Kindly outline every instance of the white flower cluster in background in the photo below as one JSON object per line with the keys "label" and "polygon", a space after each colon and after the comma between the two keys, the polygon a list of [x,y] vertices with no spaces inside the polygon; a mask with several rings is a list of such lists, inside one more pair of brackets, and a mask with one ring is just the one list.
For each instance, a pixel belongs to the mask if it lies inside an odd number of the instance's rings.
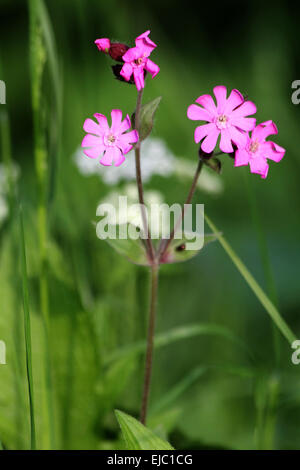
{"label": "white flower cluster in background", "polygon": [[9,181],[11,177],[11,183],[14,184],[17,180],[19,176],[20,172],[19,166],[17,164],[13,163],[11,167],[11,174],[9,174],[7,167],[2,163],[0,163],[0,227],[7,217],[9,212],[8,196],[9,188]]}
{"label": "white flower cluster in background", "polygon": [[[138,204],[138,192],[136,184],[130,183],[124,187],[121,194],[120,191],[111,191],[105,198],[101,200],[98,207],[107,204],[114,206],[115,211],[113,215],[107,212],[107,223],[113,225],[119,225],[129,223],[141,229],[143,228],[143,224],[140,207]],[[146,190],[144,193],[145,206],[149,208],[159,206],[165,202],[163,196],[159,191],[153,190]],[[126,210],[120,208],[119,201],[120,196],[126,196],[127,198]],[[158,224],[162,222],[158,220]],[[161,228],[157,228],[160,232]]]}
{"label": "white flower cluster in background", "polygon": [[[141,162],[143,181],[147,184],[153,175],[159,175],[163,177],[168,177],[174,175],[186,180],[192,180],[195,170],[195,163],[188,160],[174,156],[162,139],[154,137],[150,137],[143,142]],[[114,185],[124,181],[135,181],[136,176],[135,169],[135,158],[133,150],[126,155],[126,160],[121,166],[117,167],[112,166],[110,167],[102,166],[97,159],[93,159],[86,156],[80,147],[75,153],[73,157],[75,163],[81,174],[85,176],[99,175],[106,185]],[[219,194],[223,189],[223,185],[219,176],[210,172],[204,167],[198,182],[199,189],[212,194]]]}

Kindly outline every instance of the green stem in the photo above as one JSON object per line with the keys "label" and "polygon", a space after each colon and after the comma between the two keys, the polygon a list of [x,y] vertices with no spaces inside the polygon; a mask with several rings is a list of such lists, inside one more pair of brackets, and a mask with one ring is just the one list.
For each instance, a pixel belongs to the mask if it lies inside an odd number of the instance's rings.
{"label": "green stem", "polygon": [[158,277],[159,265],[153,264],[151,267],[151,286],[150,307],[148,327],[147,343],[147,347],[145,365],[145,371],[142,401],[140,416],[140,420],[142,424],[146,424],[148,405],[149,400],[151,379],[152,371],[153,355],[154,337],[155,327],[156,313],[157,303],[158,281]]}
{"label": "green stem", "polygon": [[181,215],[176,222],[172,231],[169,238],[166,240],[162,240],[159,250],[159,259],[161,260],[164,256],[167,251],[169,246],[173,240],[178,227],[184,218],[185,210],[185,206],[191,203],[195,192],[196,191],[197,183],[203,166],[203,162],[200,158],[199,160],[194,177],[192,183],[191,187],[184,205],[183,206]]}

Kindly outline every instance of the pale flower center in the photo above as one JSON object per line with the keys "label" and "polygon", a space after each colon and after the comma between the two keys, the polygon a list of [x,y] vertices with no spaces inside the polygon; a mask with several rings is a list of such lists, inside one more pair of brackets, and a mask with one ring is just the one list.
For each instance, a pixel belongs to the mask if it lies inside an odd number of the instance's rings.
{"label": "pale flower center", "polygon": [[106,145],[111,146],[113,146],[114,145],[116,141],[116,137],[112,134],[110,134],[106,136],[104,140]]}
{"label": "pale flower center", "polygon": [[143,55],[135,60],[134,61],[134,65],[137,67],[139,67],[143,65],[145,61],[146,57],[146,56],[144,53]]}
{"label": "pale flower center", "polygon": [[252,153],[256,153],[259,147],[259,143],[256,139],[256,141],[252,141],[249,146],[249,151]]}
{"label": "pale flower center", "polygon": [[223,129],[227,127],[228,117],[226,115],[222,114],[223,115],[219,115],[216,120],[216,125],[218,128],[219,129]]}

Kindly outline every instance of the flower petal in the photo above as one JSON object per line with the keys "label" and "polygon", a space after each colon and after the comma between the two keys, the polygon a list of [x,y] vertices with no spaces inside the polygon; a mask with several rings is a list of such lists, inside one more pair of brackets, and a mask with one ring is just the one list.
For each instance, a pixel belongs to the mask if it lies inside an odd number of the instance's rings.
{"label": "flower petal", "polygon": [[201,149],[205,152],[207,153],[211,153],[214,149],[216,145],[220,132],[214,125],[214,129],[211,131],[209,133],[202,143],[201,145]]}
{"label": "flower petal", "polygon": [[143,87],[144,89],[144,69],[142,68],[135,68],[133,72],[134,76],[134,80],[138,91],[140,91]]}
{"label": "flower petal", "polygon": [[273,142],[269,141],[262,144],[262,148],[261,150],[266,158],[270,159],[276,162],[279,162],[284,157],[285,153],[285,149]]}
{"label": "flower petal", "polygon": [[115,159],[115,167],[117,167],[121,165],[125,160],[125,156],[120,152],[120,153]]}
{"label": "flower petal", "polygon": [[111,112],[111,122],[112,122],[110,130],[111,130],[112,134],[117,135],[119,134],[122,120],[122,111],[118,109],[113,109]]}
{"label": "flower petal", "polygon": [[122,122],[119,129],[120,133],[121,134],[122,134],[128,130],[131,126],[131,121],[129,115],[127,114],[125,118]]}
{"label": "flower petal", "polygon": [[236,107],[240,105],[244,102],[244,98],[242,94],[236,89],[233,89],[230,94],[226,102],[224,109],[224,114],[230,114]]}
{"label": "flower petal", "polygon": [[256,139],[261,142],[265,140],[267,136],[271,135],[278,134],[278,130],[277,127],[273,121],[269,120],[262,123],[257,126],[252,133],[252,138]]}
{"label": "flower petal", "polygon": [[217,109],[218,113],[223,113],[224,111],[225,106],[226,102],[227,90],[225,86],[217,86],[215,87],[214,87],[213,91],[216,98],[217,104]]}
{"label": "flower petal", "polygon": [[100,51],[105,52],[109,49],[110,49],[111,44],[109,39],[107,38],[102,38],[94,41]]}
{"label": "flower petal", "polygon": [[125,159],[122,155],[122,153],[119,148],[115,147],[111,147],[105,152],[104,157],[99,162],[105,166],[111,166],[114,161],[115,165],[115,166],[119,166]]}
{"label": "flower petal", "polygon": [[138,47],[143,50],[143,55],[144,53],[146,57],[149,57],[150,53],[158,46],[148,37],[150,33],[150,30],[147,31],[136,38],[135,42],[137,47]]}
{"label": "flower petal", "polygon": [[215,129],[215,124],[211,123],[210,123],[208,124],[207,124],[199,126],[195,129],[194,138],[195,142],[198,143],[211,132]]}
{"label": "flower petal", "polygon": [[249,153],[244,149],[237,149],[235,153],[235,161],[234,166],[236,167],[248,165],[249,161]]}
{"label": "flower petal", "polygon": [[242,131],[233,126],[229,127],[229,134],[230,132],[231,139],[236,146],[240,148],[244,148],[246,145],[249,138],[247,133],[245,133]]}
{"label": "flower petal", "polygon": [[129,63],[124,63],[124,64],[120,72],[120,75],[127,81],[129,81],[131,76],[133,72],[133,68],[131,64]]}
{"label": "flower petal", "polygon": [[187,112],[187,117],[192,120],[201,120],[209,122],[213,121],[212,120],[212,116],[210,112],[209,112],[205,109],[197,105],[193,104],[189,106]]}
{"label": "flower petal", "polygon": [[233,118],[231,118],[231,124],[243,130],[248,132],[253,130],[255,128],[256,120],[255,118],[235,117]]}
{"label": "flower petal", "polygon": [[133,144],[137,142],[139,138],[138,132],[135,130],[131,130],[133,131],[123,134],[119,137],[117,145],[121,149],[122,153],[126,154],[132,149],[132,145],[130,144]]}
{"label": "flower petal", "polygon": [[86,119],[83,125],[83,128],[85,132],[97,135],[99,136],[102,135],[100,127],[96,122],[89,118],[87,119]]}
{"label": "flower petal", "polygon": [[100,161],[101,164],[105,166],[111,166],[114,158],[115,153],[114,151],[115,147],[113,148],[111,148],[107,149],[104,155]]}
{"label": "flower petal", "polygon": [[217,109],[213,99],[210,95],[200,95],[196,100],[196,102],[204,107],[207,111],[211,113],[212,116],[216,116],[217,114]]}
{"label": "flower petal", "polygon": [[95,146],[97,147],[88,148],[90,149],[85,149],[83,150],[84,154],[90,158],[96,158],[100,157],[100,156],[103,152],[103,148],[100,146]]}
{"label": "flower petal", "polygon": [[140,48],[135,47],[127,50],[125,54],[124,54],[122,58],[124,61],[125,62],[129,62],[129,63],[134,61],[143,55],[141,50],[140,49]]}
{"label": "flower petal", "polygon": [[253,102],[249,101],[244,101],[243,104],[242,104],[235,109],[233,109],[231,116],[234,117],[242,117],[254,114],[258,111],[257,110],[256,106]]}
{"label": "flower petal", "polygon": [[145,68],[151,75],[153,79],[157,74],[158,74],[160,70],[159,66],[149,59],[147,59]]}
{"label": "flower petal", "polygon": [[268,171],[269,166],[265,159],[261,157],[255,157],[257,158],[252,158],[249,163],[250,165],[250,169],[252,173],[260,174],[263,177],[261,178],[266,178]]}
{"label": "flower petal", "polygon": [[95,113],[94,116],[97,120],[99,124],[99,134],[102,135],[105,133],[107,133],[109,131],[109,127],[106,116],[103,116],[105,115],[99,113]]}
{"label": "flower petal", "polygon": [[102,152],[105,149],[102,138],[94,135],[88,134],[83,138],[81,146],[84,147],[103,147],[103,148]]}
{"label": "flower petal", "polygon": [[229,130],[225,128],[221,130],[220,149],[225,153],[229,153],[233,152],[234,149],[233,149],[231,141],[231,136]]}

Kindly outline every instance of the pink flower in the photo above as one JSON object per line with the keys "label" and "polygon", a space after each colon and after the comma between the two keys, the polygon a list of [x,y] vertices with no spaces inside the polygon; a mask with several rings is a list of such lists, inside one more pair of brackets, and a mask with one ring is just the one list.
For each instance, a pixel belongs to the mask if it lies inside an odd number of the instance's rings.
{"label": "pink flower", "polygon": [[125,159],[124,155],[128,153],[132,148],[133,144],[138,141],[138,132],[134,130],[127,132],[131,126],[131,122],[128,114],[122,122],[122,111],[113,109],[111,113],[112,124],[110,128],[106,117],[102,114],[97,113],[93,115],[97,119],[98,123],[91,119],[86,119],[84,123],[83,128],[87,133],[82,142],[82,147],[89,147],[84,150],[85,155],[91,158],[98,158],[104,152],[103,156],[100,160],[101,165],[111,166],[113,162],[117,166],[121,165]]}
{"label": "pink flower", "polygon": [[135,83],[138,90],[144,89],[144,70],[148,71],[153,78],[157,75],[160,69],[156,64],[149,59],[151,52],[157,47],[155,43],[149,38],[150,31],[148,31],[137,37],[135,41],[136,47],[129,49],[123,56],[124,64],[120,73],[126,81],[129,81],[133,73]]}
{"label": "pink flower", "polygon": [[219,135],[221,136],[219,148],[226,153],[230,153],[234,150],[232,144],[239,145],[245,145],[247,140],[247,135],[244,131],[251,131],[255,126],[256,118],[245,117],[256,113],[256,107],[254,103],[250,101],[245,101],[241,93],[234,88],[227,99],[227,90],[225,86],[216,86],[213,91],[218,105],[216,105],[211,95],[202,95],[196,101],[200,106],[193,104],[188,107],[187,115],[189,119],[205,121],[208,123],[198,126],[195,130],[194,138],[196,143],[203,141],[200,148],[206,153],[211,153],[216,146]]}
{"label": "pink flower", "polygon": [[111,45],[110,40],[107,38],[103,38],[101,39],[97,39],[95,42],[95,43],[100,51],[105,52],[103,53],[108,53],[109,50]]}
{"label": "pink flower", "polygon": [[253,131],[251,137],[248,134],[246,145],[238,148],[235,153],[235,165],[236,167],[250,164],[250,172],[260,174],[262,178],[266,178],[268,173],[269,166],[266,159],[270,159],[278,163],[282,159],[286,150],[275,143],[270,141],[266,141],[266,137],[270,135],[277,134],[278,132],[276,125],[270,120],[258,125]]}

